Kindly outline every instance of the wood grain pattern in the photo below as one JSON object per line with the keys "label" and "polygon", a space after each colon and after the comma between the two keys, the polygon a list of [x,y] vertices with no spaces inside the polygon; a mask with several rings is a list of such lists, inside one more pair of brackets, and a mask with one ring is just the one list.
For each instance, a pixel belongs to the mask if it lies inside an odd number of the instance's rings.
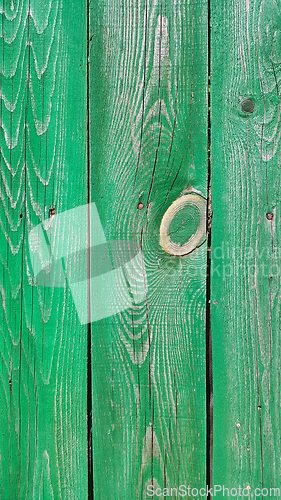
{"label": "wood grain pattern", "polygon": [[[212,244],[212,273],[211,290],[214,373],[214,461],[213,480],[215,484],[250,487],[252,494],[255,488],[280,488],[280,257],[280,103],[279,99],[281,74],[281,6],[279,1],[267,2],[263,0],[240,1],[223,3],[212,2],[212,122],[212,193],[213,205]],[[249,97],[256,103],[253,113],[242,112],[241,102]]]}
{"label": "wood grain pattern", "polygon": [[0,499],[54,499],[87,498],[86,328],[80,326],[69,289],[45,288],[36,285],[33,278],[27,240],[28,231],[47,217],[52,205],[58,213],[87,202],[86,112],[86,9],[76,0],[70,3],[62,0],[34,0],[10,1],[2,0],[0,8],[0,86],[1,90],[0,169],[1,173],[0,232],[0,288],[1,292],[0,313],[0,353],[1,359],[0,392]]}
{"label": "wood grain pattern", "polygon": [[[207,161],[207,2],[202,0],[195,2],[110,1],[90,2],[90,85],[91,201],[96,203],[107,239],[133,240],[139,243],[142,249],[146,299],[127,311],[92,324],[94,496],[101,499],[117,498],[128,499],[146,498],[146,486],[177,487],[182,484],[205,485],[205,440],[206,414],[205,409],[205,334],[206,272],[206,243],[188,256],[178,257],[167,254],[159,244],[159,230],[162,218],[168,207],[185,192],[195,188],[206,198]],[[174,231],[182,230],[184,240],[185,218]]]}

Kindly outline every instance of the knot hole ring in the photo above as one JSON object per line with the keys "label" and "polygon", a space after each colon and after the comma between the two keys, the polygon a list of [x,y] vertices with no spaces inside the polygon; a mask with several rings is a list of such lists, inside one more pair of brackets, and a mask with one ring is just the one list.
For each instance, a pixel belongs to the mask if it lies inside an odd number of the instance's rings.
{"label": "knot hole ring", "polygon": [[180,256],[187,255],[197,248],[204,238],[206,234],[206,220],[207,200],[197,193],[189,193],[175,200],[165,213],[162,219],[160,227],[160,244],[165,251],[171,255]]}

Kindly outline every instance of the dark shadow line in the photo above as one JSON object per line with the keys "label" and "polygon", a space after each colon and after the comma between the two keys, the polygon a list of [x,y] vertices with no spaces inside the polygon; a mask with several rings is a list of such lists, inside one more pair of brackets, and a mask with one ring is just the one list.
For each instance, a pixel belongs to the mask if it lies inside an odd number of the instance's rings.
{"label": "dark shadow line", "polygon": [[[213,378],[212,355],[212,342],[211,319],[211,224],[212,216],[211,193],[211,0],[208,0],[208,154],[207,181],[207,211],[208,209],[207,218],[207,274],[206,283],[206,481],[207,487],[212,488],[212,483],[213,448]],[[206,499],[211,500],[211,496],[209,492]]]}
{"label": "dark shadow line", "polygon": [[90,0],[87,0],[87,65],[87,86],[86,95],[87,101],[86,105],[87,121],[87,191],[88,213],[88,236],[87,275],[87,313],[88,317],[87,330],[87,443],[88,465],[88,500],[94,500],[94,494],[93,463],[93,449],[92,426],[92,347],[91,320],[91,290],[90,285],[91,263],[90,219],[91,187],[91,181],[90,140],[90,45]]}

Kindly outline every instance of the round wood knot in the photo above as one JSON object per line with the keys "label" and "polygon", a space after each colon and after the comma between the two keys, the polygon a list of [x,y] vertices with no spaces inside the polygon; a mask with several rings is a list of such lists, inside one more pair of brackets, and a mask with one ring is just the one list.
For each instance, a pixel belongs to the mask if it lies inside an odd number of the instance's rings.
{"label": "round wood knot", "polygon": [[242,101],[241,106],[243,112],[248,113],[253,113],[255,106],[255,104],[253,100],[251,99],[246,99]]}
{"label": "round wood knot", "polygon": [[207,206],[206,199],[196,193],[189,193],[175,200],[165,213],[161,222],[160,229],[160,244],[167,253],[173,255],[180,256],[188,254],[200,245],[206,233],[206,210]]}

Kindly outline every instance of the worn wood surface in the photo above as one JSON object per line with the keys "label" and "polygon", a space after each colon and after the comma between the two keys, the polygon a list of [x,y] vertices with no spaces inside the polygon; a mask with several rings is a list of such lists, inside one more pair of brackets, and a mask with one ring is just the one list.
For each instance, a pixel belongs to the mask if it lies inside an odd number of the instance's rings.
{"label": "worn wood surface", "polygon": [[[87,424],[87,326],[81,326],[70,288],[44,288],[34,283],[27,243],[28,231],[47,217],[52,205],[58,214],[91,201],[96,205],[106,240],[136,241],[142,249],[142,273],[138,278],[145,290],[145,298],[131,308],[91,324],[92,353],[93,490],[89,494],[101,499],[145,499],[147,486],[176,487],[182,484],[204,487],[206,479],[206,368],[205,364],[206,242],[188,256],[171,255],[161,246],[160,231],[166,211],[176,200],[193,191],[206,198],[207,173],[208,7],[206,0],[169,2],[120,2],[98,1],[87,4],[25,0],[21,2],[4,2],[0,8],[1,163],[0,252],[1,297],[0,342],[1,366],[0,399],[0,498],[88,498]],[[211,159],[213,215],[211,292],[214,388],[213,484],[254,489],[280,487],[279,309],[280,185],[279,166],[280,114],[279,89],[281,74],[281,9],[279,1],[211,2]],[[195,234],[200,215],[195,205],[179,212],[172,222],[169,234],[174,242],[184,244]],[[87,82],[87,49],[89,62]],[[90,155],[87,159],[87,139]]]}
{"label": "worn wood surface", "polygon": [[[212,271],[211,288],[214,388],[214,456],[213,483],[236,487],[267,488],[280,487],[280,104],[279,100],[281,71],[281,3],[275,0],[268,2],[262,0],[227,2],[211,1],[212,60],[211,103],[212,147],[212,190],[213,212],[212,237]],[[252,99],[255,105],[253,112],[243,112],[241,104],[247,98]]]}
{"label": "worn wood surface", "polygon": [[86,396],[86,327],[80,325],[69,288],[43,288],[35,284],[32,272],[27,240],[30,229],[49,217],[49,209],[52,204],[58,213],[87,202],[86,115],[86,7],[77,1],[10,1],[0,3],[0,83],[1,91],[0,168],[1,172],[0,233],[0,288],[1,292],[0,317],[0,499],[87,499],[87,419]]}
{"label": "worn wood surface", "polygon": [[[146,295],[143,301],[126,311],[92,325],[94,497],[99,498],[146,498],[146,487],[152,484],[161,488],[187,484],[205,485],[206,459],[205,368],[206,243],[189,256],[176,257],[165,252],[159,243],[159,230],[162,218],[168,207],[185,192],[195,188],[206,198],[207,163],[207,1],[196,2],[111,2],[103,0],[90,4],[90,91],[91,191],[92,201],[96,202],[107,239],[126,239],[138,242],[142,249]],[[189,239],[198,222],[197,214],[191,215],[187,225],[185,210],[173,229],[180,244]]]}

